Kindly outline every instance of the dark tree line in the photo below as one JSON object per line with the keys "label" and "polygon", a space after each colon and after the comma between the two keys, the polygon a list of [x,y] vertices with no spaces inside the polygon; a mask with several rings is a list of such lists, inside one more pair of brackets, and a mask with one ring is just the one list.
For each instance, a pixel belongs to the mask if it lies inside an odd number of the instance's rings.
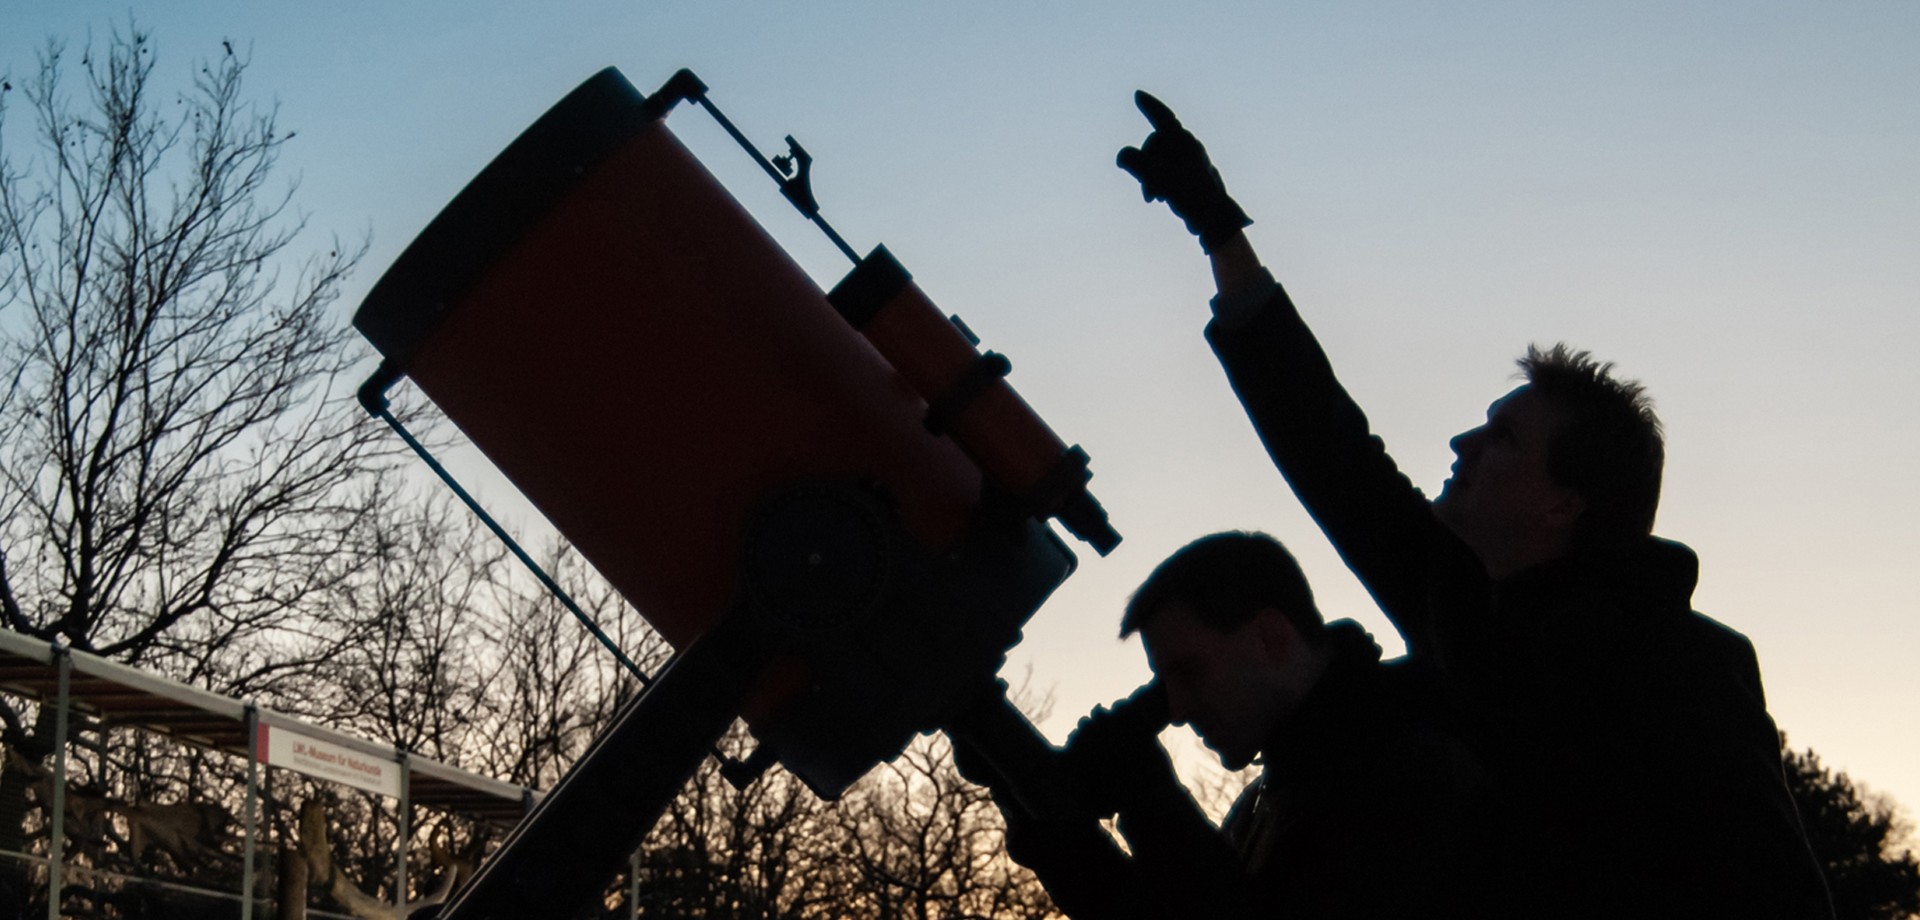
{"label": "dark tree line", "polygon": [[1786,745],[1783,735],[1783,752],[1788,783],[1808,834],[1810,846],[1825,869],[1838,920],[1900,920],[1920,916],[1920,861],[1916,860],[1911,826],[1904,821],[1893,801],[1864,791],[1848,775],[1825,766],[1811,749],[1796,751]]}

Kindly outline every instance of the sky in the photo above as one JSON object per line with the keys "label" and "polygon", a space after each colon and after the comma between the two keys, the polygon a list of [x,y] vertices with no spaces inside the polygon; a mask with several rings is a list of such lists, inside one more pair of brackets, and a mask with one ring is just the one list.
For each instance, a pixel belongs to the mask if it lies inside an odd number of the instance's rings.
{"label": "sky", "polygon": [[[311,225],[306,245],[369,236],[372,250],[338,307],[341,323],[390,261],[494,154],[581,80],[612,64],[645,92],[691,67],[730,118],[769,154],[791,133],[811,152],[821,211],[858,252],[884,242],[933,299],[1015,363],[1011,381],[1065,439],[1092,455],[1093,488],[1126,541],[1105,560],[1080,546],[1081,567],[1032,621],[1003,673],[1053,696],[1045,731],[1060,740],[1089,706],[1123,695],[1148,676],[1138,644],[1116,639],[1120,606],[1157,561],[1192,538],[1225,528],[1264,529],[1295,550],[1329,615],[1357,618],[1397,653],[1398,639],[1273,471],[1201,336],[1212,284],[1197,244],[1112,163],[1115,151],[1146,136],[1130,94],[1145,87],[1170,104],[1204,142],[1254,224],[1248,235],[1291,294],[1401,467],[1432,495],[1453,461],[1446,443],[1512,386],[1512,361],[1531,342],[1569,341],[1648,385],[1668,429],[1669,458],[1658,532],[1700,553],[1697,608],[1755,641],[1773,715],[1792,740],[1873,789],[1920,808],[1920,630],[1912,556],[1920,549],[1920,364],[1920,1],[1384,2],[657,2],[653,0],[275,3],[0,0],[0,72],[26,75],[48,35],[83,44],[134,17],[157,41],[160,80],[179,85],[227,39],[253,58],[248,87],[299,134],[283,155]],[[668,124],[825,288],[848,266],[698,110],[678,110]],[[484,502],[512,507],[503,485],[481,482]],[[1186,769],[1203,755],[1170,734]]]}

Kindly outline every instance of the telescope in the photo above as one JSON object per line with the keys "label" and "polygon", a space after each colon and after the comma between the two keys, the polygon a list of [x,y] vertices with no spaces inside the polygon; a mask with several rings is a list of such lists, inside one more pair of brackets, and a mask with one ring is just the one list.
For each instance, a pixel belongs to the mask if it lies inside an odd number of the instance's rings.
{"label": "telescope", "polygon": [[[608,67],[567,95],[502,152],[444,208],[378,281],[353,319],[383,359],[359,393],[363,406],[389,423],[478,512],[485,513],[390,411],[388,391],[409,379],[672,645],[675,653],[438,916],[460,920],[572,916],[595,901],[735,718],[745,719],[756,748],[724,771],[742,785],[776,762],[830,800],[875,766],[899,755],[915,735],[942,729],[983,754],[1034,810],[1072,808],[1077,796],[1053,749],[1007,700],[996,674],[1025,623],[1077,565],[1050,519],[1105,556],[1121,539],[1089,491],[1089,456],[1061,440],[1005,380],[1012,366],[936,306],[884,246],[859,256],[821,216],[810,186],[811,156],[789,136],[787,153],[768,160],[713,105],[701,80],[683,69],[649,96]],[[669,131],[665,119],[682,101],[706,109],[854,265],[824,292]],[[524,562],[533,563],[490,518],[486,520]]]}

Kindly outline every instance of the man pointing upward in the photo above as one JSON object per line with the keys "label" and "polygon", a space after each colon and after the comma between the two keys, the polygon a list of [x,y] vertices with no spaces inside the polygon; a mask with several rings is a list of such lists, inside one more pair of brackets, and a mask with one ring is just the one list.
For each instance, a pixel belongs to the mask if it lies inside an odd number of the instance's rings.
{"label": "man pointing upward", "polygon": [[1154,130],[1140,147],[1122,150],[1117,163],[1139,181],[1146,199],[1165,201],[1209,254],[1218,291],[1206,334],[1264,445],[1293,490],[1404,637],[1411,655],[1437,666],[1472,718],[1470,737],[1506,805],[1505,863],[1523,917],[1829,918],[1826,890],[1787,791],[1754,651],[1744,636],[1689,609],[1698,563],[1689,548],[1651,535],[1664,457],[1662,430],[1642,386],[1612,376],[1612,366],[1563,345],[1529,351],[1519,362],[1526,383],[1492,403],[1485,422],[1453,438],[1454,475],[1432,503],[1400,473],[1282,288],[1262,265],[1242,230],[1252,222],[1230,196],[1200,143],[1159,100],[1140,92],[1135,100]]}

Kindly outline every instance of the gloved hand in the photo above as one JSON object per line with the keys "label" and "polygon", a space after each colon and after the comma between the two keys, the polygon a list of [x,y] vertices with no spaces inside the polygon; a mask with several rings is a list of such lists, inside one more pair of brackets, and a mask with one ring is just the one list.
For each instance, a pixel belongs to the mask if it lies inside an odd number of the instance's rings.
{"label": "gloved hand", "polygon": [[1206,253],[1253,222],[1228,194],[1218,170],[1213,167],[1202,144],[1180,124],[1178,117],[1165,104],[1144,91],[1136,91],[1135,102],[1154,130],[1139,148],[1127,147],[1119,152],[1116,163],[1141,183],[1145,201],[1164,200],[1199,240]]}
{"label": "gloved hand", "polygon": [[1060,909],[1076,920],[1150,920],[1152,899],[1140,887],[1136,874],[1105,830],[1089,816],[1050,819],[1033,816],[1016,800],[1005,780],[979,750],[957,740],[952,747],[955,767],[963,778],[988,788],[1004,819],[1006,854],[1017,863],[1033,871]]}
{"label": "gloved hand", "polygon": [[1097,707],[1081,721],[1067,742],[1065,753],[1069,766],[1084,781],[1090,802],[1101,814],[1112,814],[1157,795],[1170,793],[1184,795],[1171,761],[1157,737],[1166,726],[1164,694],[1157,683],[1150,683],[1132,696],[1109,707]]}

